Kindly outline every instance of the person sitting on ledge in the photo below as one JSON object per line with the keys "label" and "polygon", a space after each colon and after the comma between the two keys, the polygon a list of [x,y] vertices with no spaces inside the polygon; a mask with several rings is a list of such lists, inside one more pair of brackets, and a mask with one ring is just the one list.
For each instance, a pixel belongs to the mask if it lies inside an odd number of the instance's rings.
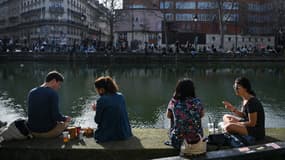
{"label": "person sitting on ledge", "polygon": [[59,111],[59,99],[57,91],[60,87],[62,82],[63,82],[64,78],[60,72],[54,71],[50,71],[47,75],[44,83],[39,87],[34,88],[29,92],[28,99],[28,122],[27,124],[34,137],[45,138],[50,138],[54,137],[59,136],[62,132],[68,125],[72,118],[68,116],[63,116]]}
{"label": "person sitting on ledge", "polygon": [[94,137],[97,143],[104,142],[120,140],[124,140],[132,136],[131,126],[130,125],[128,115],[126,108],[125,100],[122,94],[118,92],[118,87],[115,81],[111,77],[107,76],[105,77],[100,77],[95,80],[95,87],[96,91],[101,97],[92,105],[92,109],[97,112],[94,119],[97,124],[98,124],[95,133]]}
{"label": "person sitting on ledge", "polygon": [[[181,149],[180,148],[184,139],[189,144],[194,144],[198,143],[203,136],[203,130],[201,121],[204,114],[204,108],[202,104],[200,99],[196,97],[194,84],[191,79],[185,78],[178,81],[174,94],[170,101],[168,105],[166,116],[170,119],[171,126],[170,130],[169,135],[171,141],[169,145],[173,145],[172,146],[177,149]],[[168,145],[168,141],[164,143]]]}
{"label": "person sitting on ledge", "polygon": [[227,114],[223,116],[224,127],[225,131],[232,134],[247,135],[254,137],[256,140],[260,140],[264,139],[265,135],[265,116],[263,107],[259,100],[257,99],[255,94],[251,87],[250,81],[246,78],[244,77],[240,77],[235,80],[233,87],[237,96],[240,96],[242,99],[242,103],[241,110],[239,110],[230,103],[226,101],[221,102],[224,104],[225,108],[229,110],[235,114],[237,116]]}

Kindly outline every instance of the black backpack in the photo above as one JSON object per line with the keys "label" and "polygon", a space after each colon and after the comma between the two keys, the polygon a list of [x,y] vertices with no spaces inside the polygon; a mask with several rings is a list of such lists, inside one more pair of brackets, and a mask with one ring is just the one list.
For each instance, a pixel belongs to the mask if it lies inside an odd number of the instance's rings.
{"label": "black backpack", "polygon": [[235,134],[221,133],[219,134],[213,134],[208,136],[208,139],[207,144],[212,145],[216,145],[217,147],[216,151],[217,150],[219,150],[221,146],[228,146],[232,148],[234,148],[253,145],[255,144],[255,138],[251,136],[243,136]]}

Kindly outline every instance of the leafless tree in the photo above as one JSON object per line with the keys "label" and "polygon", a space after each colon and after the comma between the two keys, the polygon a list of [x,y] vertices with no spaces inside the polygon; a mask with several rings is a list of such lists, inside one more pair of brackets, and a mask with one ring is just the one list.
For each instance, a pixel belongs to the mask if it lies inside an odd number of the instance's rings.
{"label": "leafless tree", "polygon": [[274,20],[273,24],[270,25],[274,28],[272,28],[275,33],[276,38],[278,47],[280,47],[284,48],[285,46],[285,4],[284,0],[275,0],[271,2],[272,6],[272,11],[274,12],[271,12],[271,16]]}
{"label": "leafless tree", "polygon": [[107,22],[107,23],[110,28],[109,27],[110,31],[110,36],[109,41],[110,45],[114,46],[113,45],[114,37],[114,25],[118,19],[119,15],[120,16],[117,12],[116,14],[116,10],[122,8],[122,4],[121,0],[103,0],[103,4],[109,9],[107,10],[106,11],[105,15]]}
{"label": "leafless tree", "polygon": [[[234,8],[238,5],[238,0],[214,0],[215,2],[216,8],[217,6],[219,28],[220,36],[220,47],[223,48],[224,48],[224,42],[225,26],[232,15],[233,13]],[[229,10],[229,8],[225,9],[225,5],[224,7],[225,2],[230,2],[231,6]],[[234,20],[237,21],[237,19]]]}

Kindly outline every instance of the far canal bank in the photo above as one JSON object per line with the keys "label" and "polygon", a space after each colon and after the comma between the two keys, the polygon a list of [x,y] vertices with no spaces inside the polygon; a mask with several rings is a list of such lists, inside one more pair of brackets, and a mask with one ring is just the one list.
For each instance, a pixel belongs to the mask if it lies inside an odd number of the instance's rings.
{"label": "far canal bank", "polygon": [[222,54],[198,54],[194,55],[188,54],[165,54],[167,55],[159,54],[132,53],[92,53],[87,54],[83,53],[0,53],[0,61],[62,61],[79,62],[102,63],[163,63],[175,63],[179,62],[183,63],[192,62],[254,62],[252,61],[259,62],[281,62],[285,61],[285,55],[244,55]]}

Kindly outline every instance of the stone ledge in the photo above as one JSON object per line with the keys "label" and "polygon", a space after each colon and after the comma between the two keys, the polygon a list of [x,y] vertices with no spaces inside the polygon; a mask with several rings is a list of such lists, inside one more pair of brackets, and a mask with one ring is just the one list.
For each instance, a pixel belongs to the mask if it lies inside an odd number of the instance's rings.
{"label": "stone ledge", "polygon": [[164,145],[164,141],[168,139],[166,129],[133,129],[133,137],[125,141],[119,141],[100,144],[96,143],[93,137],[89,138],[84,137],[82,141],[76,139],[72,140],[66,144],[64,144],[62,138],[48,139],[37,139],[18,141],[13,141],[7,142],[0,144],[0,157],[6,159],[12,160],[13,159],[20,159],[24,160],[26,159],[49,160],[60,159],[69,160],[76,159],[74,160],[115,159],[146,159],[157,158],[167,156],[173,156],[179,154],[176,150],[169,146]]}
{"label": "stone ledge", "polygon": [[[97,144],[93,138],[84,138],[83,141],[76,140],[72,140],[66,144],[64,144],[62,138],[48,139],[38,139],[19,141],[13,141],[7,142],[0,144],[0,155],[1,159],[10,159],[8,160],[18,159],[27,160],[25,159],[48,160],[60,159],[69,160],[74,160],[113,159],[150,159],[164,157],[169,157],[178,155],[178,151],[169,146],[164,145],[164,141],[168,139],[167,133],[167,129],[133,129],[134,136],[128,140],[124,141],[120,141],[112,142],[101,144]],[[267,141],[285,141],[285,128],[277,129],[270,128],[266,130],[266,136],[272,138]],[[208,147],[208,151],[212,149]],[[204,132],[207,134],[207,131]]]}

